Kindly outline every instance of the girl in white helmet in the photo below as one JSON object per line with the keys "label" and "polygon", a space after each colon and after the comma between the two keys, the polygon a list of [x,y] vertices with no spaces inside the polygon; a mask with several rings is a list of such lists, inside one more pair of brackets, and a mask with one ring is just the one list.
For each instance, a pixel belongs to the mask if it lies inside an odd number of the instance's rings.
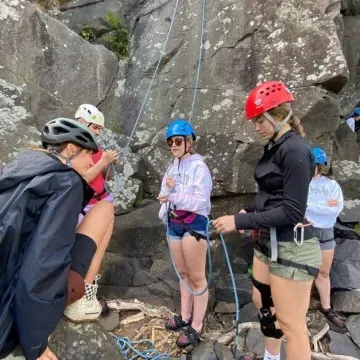
{"label": "girl in white helmet", "polygon": [[[92,155],[93,166],[89,168],[81,174],[86,181],[95,192],[94,196],[79,216],[79,224],[86,218],[86,214],[92,209],[94,205],[100,202],[105,202],[112,205],[112,217],[106,222],[98,222],[92,226],[99,228],[104,227],[104,237],[101,243],[101,250],[98,246],[98,251],[101,251],[104,255],[113,231],[114,221],[114,215],[113,198],[105,189],[105,180],[108,167],[111,163],[118,161],[118,155],[116,151],[110,150],[104,150],[98,147],[98,152]],[[72,321],[78,322],[97,319],[101,312],[101,307],[99,303],[96,299],[97,288],[98,288],[97,282],[100,277],[98,274],[101,263],[93,261],[84,281],[92,284],[92,302],[87,301],[86,296],[70,305],[65,310],[64,315]],[[96,136],[100,135],[105,123],[104,116],[95,106],[87,104],[81,104],[75,115],[77,121],[87,126],[92,133]]]}

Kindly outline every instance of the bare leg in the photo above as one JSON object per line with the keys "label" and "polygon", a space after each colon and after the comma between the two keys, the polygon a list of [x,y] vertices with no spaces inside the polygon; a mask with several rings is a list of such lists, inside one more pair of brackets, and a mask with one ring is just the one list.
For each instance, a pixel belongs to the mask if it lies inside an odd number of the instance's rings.
{"label": "bare leg", "polygon": [[286,337],[287,345],[287,360],[311,360],[311,353],[307,329],[306,318],[306,314],[309,306],[311,289],[313,281],[297,281],[290,279],[286,279],[270,274],[270,281],[272,296],[276,311],[276,315],[280,326]]}
{"label": "bare leg", "polygon": [[322,256],[322,264],[319,269],[319,275],[315,280],[315,284],[320,296],[321,304],[324,309],[329,309],[331,305],[330,304],[330,292],[331,288],[329,275],[334,255],[334,250],[321,250]]}
{"label": "bare leg", "polygon": [[[192,285],[190,282],[188,273],[184,257],[182,246],[182,240],[169,240],[170,248],[172,252],[175,264],[176,267],[182,279],[187,285],[192,290]],[[190,320],[192,312],[193,301],[193,297],[184,286],[180,283],[181,307],[181,316],[185,322]]]}
{"label": "bare leg", "polygon": [[[188,236],[183,238],[182,243],[182,247],[187,270],[192,286],[193,292],[201,292],[206,286],[207,282],[205,274],[207,243],[205,240],[197,241],[194,237]],[[208,291],[205,291],[204,294],[198,296],[194,296],[194,305],[192,326],[197,332],[201,332],[204,318],[207,309],[208,299]]]}

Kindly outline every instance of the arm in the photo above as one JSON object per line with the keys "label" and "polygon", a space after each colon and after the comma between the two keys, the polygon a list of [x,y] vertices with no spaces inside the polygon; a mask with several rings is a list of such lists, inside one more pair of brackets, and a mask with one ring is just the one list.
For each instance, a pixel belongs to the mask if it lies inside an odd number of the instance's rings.
{"label": "arm", "polygon": [[47,347],[48,337],[56,327],[62,316],[67,296],[66,291],[68,274],[71,261],[70,252],[74,242],[78,215],[81,210],[83,187],[78,175],[66,173],[67,179],[57,174],[52,175],[63,180],[61,186],[54,190],[46,202],[42,210],[37,227],[31,237],[31,241],[24,255],[16,288],[14,315],[20,344],[27,360],[36,360]]}
{"label": "arm", "polygon": [[[312,202],[308,202],[307,207],[307,213],[316,215],[320,216],[335,215],[339,215],[342,210],[343,206],[343,196],[341,188],[338,183],[332,181],[331,185],[331,189],[329,199],[320,201]],[[328,200],[337,200],[338,202],[337,206],[328,206]]]}
{"label": "arm", "polygon": [[95,165],[90,168],[83,174],[81,174],[87,183],[91,183],[99,174],[105,172],[106,175],[106,171],[108,164],[108,163],[102,159],[100,159]]}
{"label": "arm", "polygon": [[284,184],[283,193],[284,199],[282,205],[266,211],[256,213],[238,214],[235,215],[235,222],[237,230],[246,229],[256,229],[283,226],[293,226],[299,222],[303,221],[305,212],[309,186],[311,177],[311,165],[310,160],[307,154],[298,150],[290,150],[285,153],[282,158],[282,162],[284,171]]}
{"label": "arm", "polygon": [[212,188],[212,181],[210,172],[206,166],[198,166],[196,170],[193,186],[186,191],[179,193],[173,193],[168,196],[168,200],[175,205],[180,209],[195,212],[205,208],[208,200],[210,196]]}

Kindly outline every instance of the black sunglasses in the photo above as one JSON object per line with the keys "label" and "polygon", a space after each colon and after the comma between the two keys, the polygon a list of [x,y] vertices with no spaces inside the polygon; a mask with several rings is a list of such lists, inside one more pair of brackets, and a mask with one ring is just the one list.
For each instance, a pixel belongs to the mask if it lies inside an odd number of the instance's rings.
{"label": "black sunglasses", "polygon": [[175,142],[176,147],[177,146],[181,146],[183,142],[183,138],[174,138],[176,139],[169,138],[171,139],[167,139],[167,143],[169,147],[172,147],[173,143]]}

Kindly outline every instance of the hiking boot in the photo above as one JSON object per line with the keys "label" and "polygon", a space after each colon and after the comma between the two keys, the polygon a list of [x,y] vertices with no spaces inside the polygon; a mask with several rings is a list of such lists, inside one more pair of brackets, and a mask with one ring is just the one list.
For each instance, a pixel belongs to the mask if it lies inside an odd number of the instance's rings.
{"label": "hiking boot", "polygon": [[64,312],[64,316],[73,322],[80,322],[93,321],[98,318],[102,311],[102,307],[96,297],[98,286],[97,282],[100,278],[100,275],[97,275],[95,280],[93,284],[85,284],[85,293],[84,297],[70,305],[66,307]]}
{"label": "hiking boot", "polygon": [[182,328],[190,325],[192,321],[192,319],[186,322],[184,321],[183,320],[181,315],[177,315],[175,314],[173,318],[168,320],[165,325],[165,329],[173,331],[176,331],[182,329]]}
{"label": "hiking boot", "polygon": [[320,310],[326,317],[326,318],[341,329],[345,329],[345,321],[333,308],[325,309],[324,309],[321,305]]}

